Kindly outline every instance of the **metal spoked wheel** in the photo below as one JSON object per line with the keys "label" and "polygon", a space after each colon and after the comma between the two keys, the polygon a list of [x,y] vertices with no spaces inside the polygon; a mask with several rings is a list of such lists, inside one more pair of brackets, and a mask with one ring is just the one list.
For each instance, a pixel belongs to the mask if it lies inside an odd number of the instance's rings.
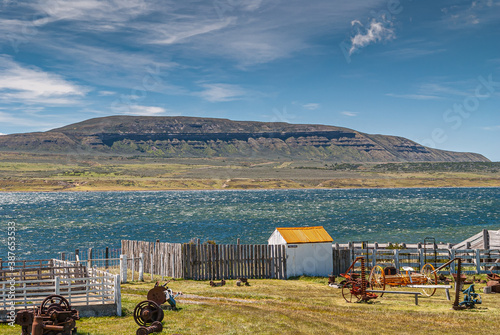
{"label": "metal spoked wheel", "polygon": [[[385,289],[385,274],[383,269],[379,264],[372,269],[369,279],[370,288],[373,290],[379,290],[384,291]],[[380,293],[380,297],[382,297],[384,293]]]}
{"label": "metal spoked wheel", "polygon": [[70,305],[67,299],[60,295],[51,295],[46,298],[43,301],[39,308],[39,311],[40,315],[44,314],[46,315],[53,310],[62,311],[69,311],[71,310]]}
{"label": "metal spoked wheel", "polygon": [[164,313],[160,306],[153,301],[146,300],[139,303],[135,308],[133,314],[134,319],[136,323],[140,326],[144,326],[146,327],[151,325],[155,321],[161,322],[164,317]]}
{"label": "metal spoked wheel", "polygon": [[349,303],[356,302],[360,301],[361,297],[361,294],[357,293],[360,289],[360,284],[359,286],[356,282],[350,281],[348,281],[343,285],[342,290],[342,295],[345,300]]}
{"label": "metal spoked wheel", "polygon": [[[425,264],[421,270],[421,274],[425,277],[426,281],[423,285],[436,285],[437,283],[437,274],[433,271],[435,270],[432,264]],[[436,288],[423,288],[422,290],[425,295],[431,297],[429,296],[433,296],[436,290]]]}

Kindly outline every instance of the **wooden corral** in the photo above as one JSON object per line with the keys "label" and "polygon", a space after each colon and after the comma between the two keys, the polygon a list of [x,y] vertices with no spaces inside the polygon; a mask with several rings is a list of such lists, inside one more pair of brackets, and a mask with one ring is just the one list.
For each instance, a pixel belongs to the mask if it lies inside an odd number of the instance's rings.
{"label": "wooden corral", "polygon": [[253,278],[267,278],[286,279],[286,252],[284,246],[255,245],[242,245],[180,244],[122,240],[122,252],[129,259],[139,259],[142,252],[144,260],[144,272],[158,274],[169,277],[202,280],[235,279],[240,277]]}
{"label": "wooden corral", "polygon": [[[94,316],[99,313],[105,315],[121,315],[121,299],[119,283],[119,276],[92,268],[88,268],[82,264],[53,259],[49,260],[17,261],[13,264],[8,262],[2,262],[0,289],[1,294],[0,307],[0,321],[6,321],[7,313],[12,310],[13,305],[15,310],[30,309],[38,306],[48,296],[52,294],[63,295],[71,305],[77,308],[87,308],[84,312],[89,312],[89,316]],[[91,309],[103,305],[112,305],[108,310],[102,310],[97,313],[90,312]]]}
{"label": "wooden corral", "polygon": [[483,229],[481,232],[453,246],[454,249],[500,249],[500,231]]}
{"label": "wooden corral", "polygon": [[286,279],[286,245],[237,245],[185,244],[182,246],[184,279],[209,280],[245,278],[263,278]]}

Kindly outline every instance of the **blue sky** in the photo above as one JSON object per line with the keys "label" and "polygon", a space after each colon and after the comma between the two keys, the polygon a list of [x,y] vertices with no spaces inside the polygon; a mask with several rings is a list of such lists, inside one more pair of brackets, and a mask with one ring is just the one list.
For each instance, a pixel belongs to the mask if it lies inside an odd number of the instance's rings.
{"label": "blue sky", "polygon": [[30,1],[0,0],[0,133],[5,134],[46,130],[91,118],[113,115],[198,116],[247,120],[326,124],[346,127],[369,133],[403,136],[428,146],[446,150],[478,152],[495,161],[500,161],[500,0],[465,1],[390,0],[352,1],[320,0],[251,0],[163,1],[129,0],[78,1],[56,0]]}

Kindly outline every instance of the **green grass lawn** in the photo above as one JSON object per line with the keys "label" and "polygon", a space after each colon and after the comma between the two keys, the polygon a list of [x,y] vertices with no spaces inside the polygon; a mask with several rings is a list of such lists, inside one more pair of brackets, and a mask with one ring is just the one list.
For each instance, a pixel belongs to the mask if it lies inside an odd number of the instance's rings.
{"label": "green grass lawn", "polygon": [[[419,305],[415,306],[413,295],[386,295],[369,303],[346,303],[341,294],[341,290],[328,287],[326,278],[300,278],[295,280],[249,280],[250,286],[237,287],[234,280],[228,280],[224,287],[210,287],[207,281],[178,280],[170,283],[169,287],[175,291],[181,291],[185,294],[178,298],[180,311],[165,311],[163,334],[427,334],[473,334],[477,333],[492,334],[498,333],[498,326],[500,322],[500,294],[482,294],[483,304],[474,309],[461,311],[451,310],[453,300],[447,302],[444,290],[438,290],[434,297],[419,297]],[[146,299],[147,291],[154,286],[152,282],[122,284],[123,317],[83,318],[77,322],[78,334],[95,335],[115,335],[134,334],[138,327],[133,320],[132,313],[136,303]],[[20,328],[0,325],[0,335],[21,334]],[[483,284],[476,284],[476,291],[481,293]],[[406,290],[400,287],[395,290]],[[405,289],[413,291],[418,289]]]}

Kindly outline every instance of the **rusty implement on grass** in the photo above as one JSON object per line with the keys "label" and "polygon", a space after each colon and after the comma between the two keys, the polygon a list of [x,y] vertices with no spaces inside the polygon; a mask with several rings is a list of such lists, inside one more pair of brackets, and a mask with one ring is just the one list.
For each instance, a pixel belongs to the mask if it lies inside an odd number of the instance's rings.
{"label": "rusty implement on grass", "polygon": [[175,298],[183,293],[180,292],[174,295],[173,291],[167,287],[169,281],[162,285],[157,282],[153,288],[148,292],[147,297],[148,300],[153,301],[160,306],[167,302],[170,305],[165,307],[166,309],[177,310],[177,303]]}
{"label": "rusty implement on grass", "polygon": [[[422,287],[423,293],[427,296],[433,296],[436,290],[437,290],[436,285],[438,281],[437,275],[433,265],[428,263],[423,266],[420,272],[416,272],[412,267],[403,266],[401,271],[392,266],[384,267],[377,265],[373,267],[368,281],[371,289],[384,291],[387,286],[393,287],[394,286],[401,286],[418,285],[418,287],[428,285],[428,288]],[[383,297],[383,293],[379,296]]]}
{"label": "rusty implement on grass", "polygon": [[164,313],[160,306],[156,302],[149,300],[139,302],[136,306],[133,313],[134,321],[141,327],[136,331],[136,335],[144,335],[151,334],[157,332],[161,332],[163,328],[161,322],[164,317]]}
{"label": "rusty implement on grass", "polygon": [[224,286],[226,283],[224,279],[223,279],[219,282],[215,282],[211,280],[210,282],[210,286],[213,287],[217,287]]}
{"label": "rusty implement on grass", "polygon": [[136,331],[136,335],[145,335],[152,334],[158,332],[162,332],[163,328],[163,327],[162,323],[158,321],[154,321],[149,327],[142,326]]}
{"label": "rusty implement on grass", "polygon": [[30,310],[22,310],[17,313],[15,323],[21,326],[22,330],[22,335],[70,335],[77,334],[76,322],[79,318],[79,313],[74,309],[72,309],[68,301],[62,295],[50,295],[44,300],[38,309]]}
{"label": "rusty implement on grass", "polygon": [[[350,303],[353,302],[366,302],[372,299],[376,299],[378,296],[373,293],[366,292],[367,284],[366,277],[365,258],[362,256],[358,256],[353,262],[346,272],[340,275],[345,279],[344,283],[342,287],[342,295],[345,300]],[[354,268],[359,261],[360,263],[361,270],[360,274],[354,272]]]}

